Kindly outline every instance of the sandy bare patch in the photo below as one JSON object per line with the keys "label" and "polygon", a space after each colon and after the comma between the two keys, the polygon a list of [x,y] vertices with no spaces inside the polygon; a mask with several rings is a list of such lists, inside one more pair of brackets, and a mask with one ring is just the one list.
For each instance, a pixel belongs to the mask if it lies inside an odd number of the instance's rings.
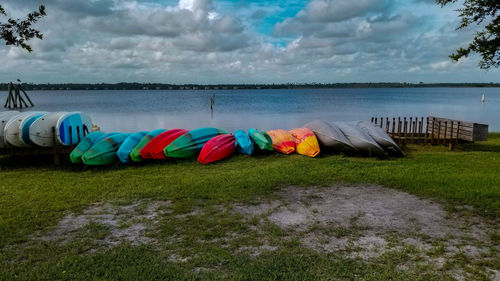
{"label": "sandy bare patch", "polygon": [[393,231],[405,233],[412,232],[419,232],[432,237],[444,237],[456,229],[456,221],[452,222],[446,219],[446,213],[439,204],[427,200],[423,200],[406,193],[380,187],[372,186],[368,187],[337,187],[325,189],[311,189],[289,188],[281,194],[285,203],[274,210],[269,217],[270,220],[284,228],[307,229],[314,224],[333,225],[349,227],[354,223],[360,226],[374,230]]}
{"label": "sandy bare patch", "polygon": [[376,186],[359,187],[337,186],[329,188],[311,188],[307,189],[292,187],[286,189],[280,193],[280,199],[252,206],[238,205],[234,206],[235,211],[254,220],[256,216],[279,226],[293,237],[299,237],[303,246],[319,251],[342,253],[350,257],[359,257],[365,260],[376,258],[387,252],[412,247],[426,257],[426,262],[432,263],[438,268],[442,267],[448,257],[458,254],[464,254],[472,259],[495,258],[494,256],[486,257],[492,248],[499,250],[498,245],[493,245],[490,239],[491,231],[498,227],[498,222],[485,222],[483,218],[455,213],[451,214],[444,210],[440,204],[399,191]]}
{"label": "sandy bare patch", "polygon": [[267,244],[263,244],[265,245],[255,246],[246,246],[240,247],[237,253],[241,252],[245,252],[249,254],[250,256],[255,257],[256,257],[267,251],[270,252],[276,251],[279,248],[275,246],[271,246]]}
{"label": "sandy bare patch", "polygon": [[95,238],[97,241],[109,246],[117,245],[124,242],[128,242],[133,245],[148,244],[157,244],[156,240],[145,235],[147,230],[153,228],[158,222],[157,217],[164,211],[160,208],[170,205],[170,201],[139,201],[134,203],[125,205],[115,205],[108,202],[104,203],[96,203],[92,205],[78,214],[72,213],[68,214],[60,221],[55,229],[44,235],[37,237],[37,239],[46,240],[59,240],[64,243],[72,239],[79,237],[82,233],[86,233],[87,229],[97,226],[103,229],[105,234],[104,237]]}

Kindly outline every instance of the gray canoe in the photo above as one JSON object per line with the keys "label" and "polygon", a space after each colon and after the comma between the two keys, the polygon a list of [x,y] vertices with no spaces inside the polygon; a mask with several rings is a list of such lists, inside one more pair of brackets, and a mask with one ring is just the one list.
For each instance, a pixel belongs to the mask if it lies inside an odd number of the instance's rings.
{"label": "gray canoe", "polygon": [[391,156],[400,157],[404,156],[404,154],[398,146],[392,139],[382,128],[375,126],[370,122],[366,121],[355,121],[356,126],[364,130]]}
{"label": "gray canoe", "polygon": [[344,122],[335,122],[332,124],[337,126],[349,140],[358,150],[362,154],[371,157],[382,157],[387,156],[387,154],[368,133],[356,126],[356,124]]}
{"label": "gray canoe", "polygon": [[317,138],[320,145],[328,149],[335,151],[353,151],[358,150],[353,145],[346,137],[339,128],[321,120],[315,120],[308,123],[303,126],[313,131]]}

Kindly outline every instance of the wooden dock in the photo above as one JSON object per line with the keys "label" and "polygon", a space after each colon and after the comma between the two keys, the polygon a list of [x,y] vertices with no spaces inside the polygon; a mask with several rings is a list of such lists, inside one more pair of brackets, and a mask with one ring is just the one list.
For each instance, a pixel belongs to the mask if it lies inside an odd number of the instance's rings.
{"label": "wooden dock", "polygon": [[440,144],[449,145],[451,151],[456,143],[464,142],[487,141],[488,135],[488,125],[468,122],[431,116],[425,117],[379,117],[372,117],[371,122],[375,125],[385,129],[386,133],[391,136],[396,143],[403,147],[408,143],[415,144]]}

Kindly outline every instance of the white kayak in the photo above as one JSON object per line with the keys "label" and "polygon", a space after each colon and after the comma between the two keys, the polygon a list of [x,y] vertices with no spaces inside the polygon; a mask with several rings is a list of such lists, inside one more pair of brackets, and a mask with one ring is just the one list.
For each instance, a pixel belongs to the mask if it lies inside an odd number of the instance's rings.
{"label": "white kayak", "polygon": [[19,112],[17,111],[3,111],[5,112],[0,112],[0,148],[4,148],[7,147],[4,134],[4,129],[9,120],[13,118],[15,116],[19,114]]}
{"label": "white kayak", "polygon": [[332,124],[337,126],[349,140],[358,150],[361,153],[370,157],[383,157],[388,155],[367,132],[359,128],[355,124],[344,122],[335,122]]}
{"label": "white kayak", "polygon": [[15,116],[8,121],[4,129],[4,134],[6,143],[15,147],[29,147],[33,145],[29,138],[29,127],[34,121],[47,113],[45,112],[30,111],[21,113]]}
{"label": "white kayak", "polygon": [[[29,136],[31,141],[35,144],[39,146],[46,147],[52,147],[56,144],[54,142],[56,137],[54,133],[57,131],[57,124],[60,118],[68,114],[68,112],[53,112],[39,118],[32,123],[29,129]],[[53,132],[53,128],[55,129]]]}
{"label": "white kayak", "polygon": [[313,131],[317,138],[319,142],[322,146],[335,151],[350,151],[357,150],[356,148],[342,132],[340,129],[333,125],[321,120],[315,120],[308,123],[303,126]]}
{"label": "white kayak", "polygon": [[389,135],[381,128],[376,126],[372,123],[367,121],[355,121],[355,125],[368,133],[387,153],[392,156],[401,157],[405,155],[402,151]]}

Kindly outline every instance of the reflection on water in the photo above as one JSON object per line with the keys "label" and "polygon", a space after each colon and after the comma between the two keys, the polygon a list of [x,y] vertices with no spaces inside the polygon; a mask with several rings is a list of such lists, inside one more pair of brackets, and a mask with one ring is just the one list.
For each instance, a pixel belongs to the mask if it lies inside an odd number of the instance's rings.
{"label": "reflection on water", "polygon": [[[216,91],[76,91],[34,91],[30,93],[35,105],[35,110],[58,111],[82,111],[91,115],[95,123],[106,131],[123,131],[152,130],[158,128],[181,128],[190,129],[207,126],[221,127],[230,131],[255,127],[264,130],[279,128],[289,129],[300,126],[314,119],[323,119],[327,121],[352,120],[368,120],[372,117],[424,116],[431,115],[489,124],[491,131],[500,131],[500,89],[492,88],[425,88],[423,89],[311,89],[289,90],[238,90]],[[213,118],[211,118],[210,97],[216,94]],[[487,102],[481,104],[481,98],[484,93]]]}

